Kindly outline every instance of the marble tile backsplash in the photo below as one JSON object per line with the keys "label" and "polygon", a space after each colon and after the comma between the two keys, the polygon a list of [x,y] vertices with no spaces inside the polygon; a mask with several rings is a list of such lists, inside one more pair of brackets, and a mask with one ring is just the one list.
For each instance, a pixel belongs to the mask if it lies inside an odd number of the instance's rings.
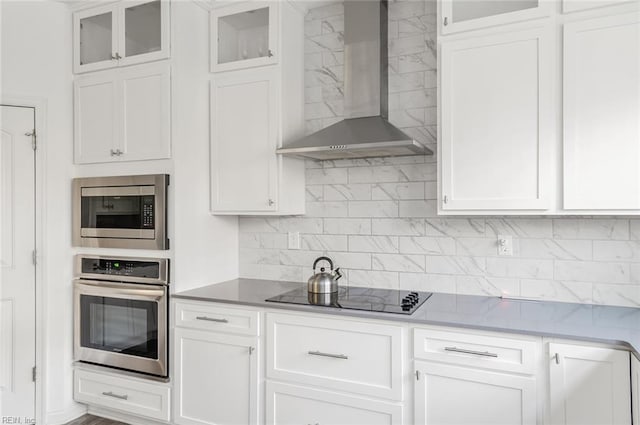
{"label": "marble tile backsplash", "polygon": [[[449,218],[436,216],[436,167],[435,156],[403,157],[307,162],[306,179],[307,215],[300,217],[240,218],[240,276],[307,282],[314,258],[328,254],[346,274],[341,284],[468,294],[495,295],[504,294],[561,301],[615,305],[640,306],[640,219],[612,218],[503,218],[497,217]],[[435,150],[436,132],[436,1],[395,0],[389,2],[389,113],[391,122]],[[305,96],[306,132],[314,132],[343,118],[343,6],[339,2],[308,11],[305,27]],[[514,256],[498,256],[497,235],[512,235]],[[287,250],[287,232],[301,232],[301,250]]]}

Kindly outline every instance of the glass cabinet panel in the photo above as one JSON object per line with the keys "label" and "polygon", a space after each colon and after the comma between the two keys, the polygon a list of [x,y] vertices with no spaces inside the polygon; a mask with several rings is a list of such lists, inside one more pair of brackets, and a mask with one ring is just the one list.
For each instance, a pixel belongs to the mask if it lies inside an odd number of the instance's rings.
{"label": "glass cabinet panel", "polygon": [[456,23],[471,20],[483,18],[496,15],[530,9],[538,7],[538,0],[509,0],[487,1],[459,0],[452,0],[452,8],[451,23]]}
{"label": "glass cabinet panel", "polygon": [[217,63],[221,64],[238,61],[270,56],[269,45],[269,7],[218,17],[217,34],[218,52]]}
{"label": "glass cabinet panel", "polygon": [[161,2],[159,0],[124,8],[124,26],[125,36],[124,57],[129,57],[137,55],[160,51],[162,48],[162,25]]}
{"label": "glass cabinet panel", "polygon": [[113,37],[113,11],[105,13],[87,17],[80,19],[79,37],[80,66],[103,61],[111,60],[113,49],[112,43]]}

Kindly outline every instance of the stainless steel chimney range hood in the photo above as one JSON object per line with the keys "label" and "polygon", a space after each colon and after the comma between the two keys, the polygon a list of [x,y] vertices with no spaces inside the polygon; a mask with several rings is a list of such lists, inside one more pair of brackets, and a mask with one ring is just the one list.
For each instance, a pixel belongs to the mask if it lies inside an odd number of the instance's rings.
{"label": "stainless steel chimney range hood", "polygon": [[344,49],[345,60],[344,71],[344,81],[345,97],[344,101],[345,119],[277,150],[278,154],[321,160],[336,159],[412,155],[432,155],[432,151],[388,122],[388,75],[387,32],[387,0],[345,0],[344,5],[345,12]]}

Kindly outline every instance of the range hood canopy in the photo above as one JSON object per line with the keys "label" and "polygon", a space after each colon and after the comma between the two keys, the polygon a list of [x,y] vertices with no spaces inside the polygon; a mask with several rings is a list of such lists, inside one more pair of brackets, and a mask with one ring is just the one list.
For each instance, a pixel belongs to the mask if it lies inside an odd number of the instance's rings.
{"label": "range hood canopy", "polygon": [[278,154],[323,160],[332,159],[434,154],[429,149],[388,122],[388,65],[387,42],[387,0],[345,0],[344,5],[345,12],[344,49],[345,60],[344,69],[344,85],[345,97],[344,101],[345,119],[277,150]]}

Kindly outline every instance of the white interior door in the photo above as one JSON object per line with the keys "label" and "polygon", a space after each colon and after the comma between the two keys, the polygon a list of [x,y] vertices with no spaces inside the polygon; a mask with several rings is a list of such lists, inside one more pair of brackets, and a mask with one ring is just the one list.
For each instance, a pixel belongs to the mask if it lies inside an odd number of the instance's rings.
{"label": "white interior door", "polygon": [[35,415],[35,385],[32,379],[32,369],[35,365],[35,267],[31,258],[35,245],[35,180],[34,175],[35,157],[30,134],[34,128],[34,108],[0,106],[0,294],[0,417],[20,418],[21,423],[27,423]]}

